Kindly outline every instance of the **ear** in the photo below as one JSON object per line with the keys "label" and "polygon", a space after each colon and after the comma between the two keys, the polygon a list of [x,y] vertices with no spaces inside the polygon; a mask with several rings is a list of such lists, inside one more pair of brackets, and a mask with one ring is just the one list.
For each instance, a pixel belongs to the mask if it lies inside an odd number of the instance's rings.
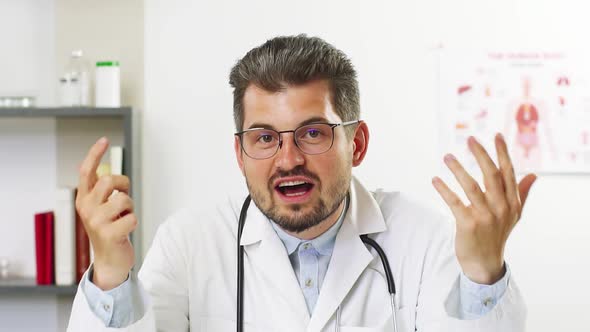
{"label": "ear", "polygon": [[243,155],[243,151],[242,151],[239,137],[236,134],[234,137],[234,148],[236,157],[238,164],[239,167],[243,175],[245,176],[244,170]]}
{"label": "ear", "polygon": [[368,148],[369,138],[369,132],[368,127],[364,121],[361,121],[357,126],[354,133],[353,142],[353,154],[352,163],[353,167],[359,166],[362,162],[366,154]]}

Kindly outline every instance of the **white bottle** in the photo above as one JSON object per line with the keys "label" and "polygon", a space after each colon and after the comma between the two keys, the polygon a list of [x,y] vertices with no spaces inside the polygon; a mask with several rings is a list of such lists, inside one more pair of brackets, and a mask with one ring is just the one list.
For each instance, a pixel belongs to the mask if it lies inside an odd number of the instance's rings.
{"label": "white bottle", "polygon": [[66,68],[64,77],[68,76],[68,87],[71,93],[71,100],[69,105],[62,105],[65,106],[90,106],[89,94],[89,87],[90,83],[89,78],[89,66],[83,55],[82,50],[76,50],[71,53],[70,59]]}
{"label": "white bottle", "polygon": [[120,99],[120,71],[119,62],[115,61],[102,61],[96,63],[95,100],[95,107],[103,107],[116,108],[121,106]]}

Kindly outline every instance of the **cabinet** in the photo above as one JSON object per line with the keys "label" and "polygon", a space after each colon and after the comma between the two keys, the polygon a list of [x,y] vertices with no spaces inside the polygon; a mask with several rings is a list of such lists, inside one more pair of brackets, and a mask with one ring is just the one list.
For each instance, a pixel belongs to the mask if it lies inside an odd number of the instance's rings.
{"label": "cabinet", "polygon": [[[134,128],[133,113],[130,107],[120,108],[0,108],[0,130],[0,139],[10,140],[11,132],[16,141],[26,141],[23,135],[36,135],[35,126],[30,127],[26,123],[38,121],[44,126],[53,126],[50,131],[54,134],[55,157],[51,166],[55,168],[55,182],[57,187],[76,187],[78,177],[77,168],[93,142],[101,136],[107,136],[113,145],[123,145],[123,174],[129,177],[131,181],[130,195],[134,198],[137,210],[139,204],[134,194],[138,189],[133,172],[133,159],[134,155],[133,144]],[[8,280],[0,280],[0,296],[4,294],[37,294],[74,295],[77,286],[37,286],[34,277],[25,278],[13,277]],[[27,258],[21,265],[28,265],[29,276],[31,264],[35,265],[34,246],[34,229],[31,233],[34,213],[39,211],[26,211],[31,216],[29,220],[10,221],[0,222],[0,233],[15,232],[28,240],[28,236],[32,237],[33,249],[30,241],[22,245],[27,248],[21,248]],[[22,195],[30,195],[31,199],[36,194],[30,190],[19,191],[19,184],[27,180],[22,180],[0,185],[0,191],[12,191],[22,201],[26,202]],[[27,151],[27,145],[19,145],[9,151],[0,151],[2,163],[8,165],[8,160],[16,155],[36,154],[33,149]],[[140,261],[141,245],[140,241],[141,225],[130,235],[135,250],[137,266]],[[23,207],[6,205],[3,209],[9,210]],[[57,188],[43,188],[51,191]],[[106,154],[103,162],[108,161]],[[24,130],[19,129],[18,126],[23,126]],[[0,246],[0,257],[3,254]]]}

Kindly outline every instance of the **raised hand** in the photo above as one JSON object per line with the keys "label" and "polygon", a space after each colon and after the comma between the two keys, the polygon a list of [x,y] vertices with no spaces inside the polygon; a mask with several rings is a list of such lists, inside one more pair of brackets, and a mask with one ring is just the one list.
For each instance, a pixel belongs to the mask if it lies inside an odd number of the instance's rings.
{"label": "raised hand", "polygon": [[504,259],[504,248],[510,234],[520,217],[530,189],[537,176],[533,174],[528,174],[517,184],[512,163],[508,153],[505,141],[501,134],[496,134],[495,143],[499,167],[496,166],[481,144],[472,137],[468,138],[468,147],[475,157],[484,177],[485,192],[483,192],[477,182],[450,153],[444,157],[444,162],[452,172],[464,191],[471,204],[467,207],[457,195],[438,177],[433,178],[432,182],[435,188],[451,210],[456,219],[456,237],[455,246],[457,258],[465,275],[471,280],[480,284],[493,284],[503,277],[505,272]]}
{"label": "raised hand", "polygon": [[[91,147],[85,159],[80,166],[78,192],[76,200],[76,208],[88,233],[94,252],[94,272],[92,282],[105,291],[114,288],[126,280],[135,260],[134,251],[129,239],[129,234],[136,228],[138,221],[133,211],[134,207],[132,199],[128,196],[130,184],[129,177],[119,175],[105,176],[98,178],[96,172],[98,165],[108,146],[107,138],[101,138]],[[119,191],[113,195],[114,190]]]}

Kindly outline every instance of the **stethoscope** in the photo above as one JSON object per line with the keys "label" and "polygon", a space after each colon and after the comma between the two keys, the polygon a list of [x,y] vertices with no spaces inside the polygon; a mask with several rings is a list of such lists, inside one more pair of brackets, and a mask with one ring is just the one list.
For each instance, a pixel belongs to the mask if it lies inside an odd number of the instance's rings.
{"label": "stethoscope", "polygon": [[[238,227],[237,246],[238,254],[237,265],[237,332],[243,332],[243,292],[244,270],[244,249],[240,242],[248,208],[251,201],[250,195],[248,195],[244,202],[240,212]],[[378,254],[382,263],[385,272],[391,304],[393,331],[397,332],[396,306],[394,300],[396,292],[394,280],[392,272],[386,255],[382,249],[374,240],[369,238],[366,234],[360,236],[363,243],[373,248]],[[336,331],[339,331],[340,311],[340,307],[337,312],[336,325]]]}

